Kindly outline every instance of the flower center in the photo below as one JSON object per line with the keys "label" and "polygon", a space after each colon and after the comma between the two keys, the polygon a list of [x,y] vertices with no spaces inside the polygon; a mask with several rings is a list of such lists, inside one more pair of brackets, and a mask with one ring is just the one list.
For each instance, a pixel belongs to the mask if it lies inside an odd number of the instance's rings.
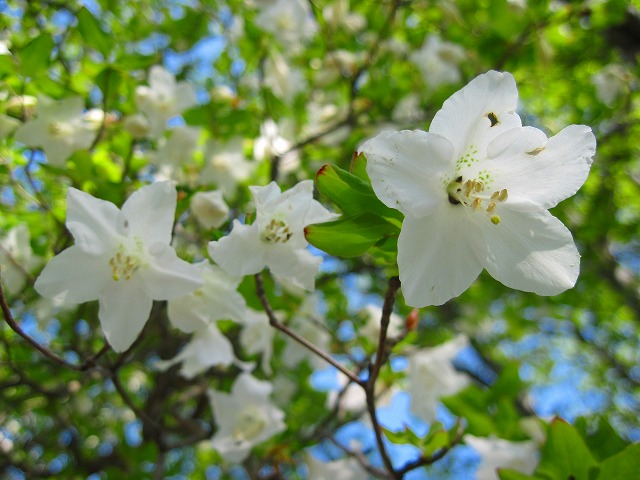
{"label": "flower center", "polygon": [[288,225],[282,220],[271,219],[269,223],[263,230],[261,234],[261,239],[268,243],[285,243],[292,237],[293,233],[290,229]]}
{"label": "flower center", "polygon": [[463,177],[459,176],[447,186],[448,200],[453,205],[463,205],[470,208],[475,212],[482,212],[488,216],[494,225],[498,225],[501,220],[495,211],[498,205],[505,202],[508,197],[508,193],[507,189],[492,192],[491,195],[485,192],[485,186],[483,182],[475,180],[469,180],[463,181]]}
{"label": "flower center", "polygon": [[53,137],[61,138],[62,137],[68,136],[73,132],[73,128],[68,123],[64,122],[57,122],[55,121],[48,124],[48,133]]}
{"label": "flower center", "polygon": [[118,281],[122,279],[126,280],[130,280],[132,276],[144,263],[142,256],[142,242],[136,238],[134,252],[131,252],[121,243],[116,250],[115,254],[109,260],[109,264],[112,269],[112,277],[114,281]]}
{"label": "flower center", "polygon": [[233,438],[237,445],[254,439],[263,432],[267,424],[263,414],[255,406],[250,406],[239,412],[235,418],[235,427],[233,431]]}

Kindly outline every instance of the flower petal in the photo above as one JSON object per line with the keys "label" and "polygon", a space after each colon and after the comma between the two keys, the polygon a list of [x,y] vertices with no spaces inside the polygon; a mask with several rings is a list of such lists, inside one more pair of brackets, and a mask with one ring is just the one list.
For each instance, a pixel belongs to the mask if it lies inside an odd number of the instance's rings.
{"label": "flower petal", "polygon": [[583,125],[570,125],[549,140],[540,130],[530,127],[512,130],[501,135],[491,142],[487,151],[489,158],[486,162],[495,162],[495,167],[486,166],[492,173],[496,185],[509,190],[509,199],[533,202],[547,209],[554,207],[557,203],[575,194],[585,182],[596,151],[596,139],[590,128]]}
{"label": "flower petal", "polygon": [[116,282],[108,282],[99,299],[99,317],[103,331],[108,342],[116,352],[123,352],[129,348],[142,330],[149,317],[152,305],[152,299],[146,292],[141,282],[133,280],[128,281],[123,280]]}
{"label": "flower petal", "polygon": [[114,249],[117,242],[117,237],[126,235],[126,221],[124,216],[118,208],[111,202],[96,198],[89,194],[71,187],[67,190],[67,219],[66,224],[68,229],[72,234],[78,247],[88,253],[96,254]]}
{"label": "flower petal", "polygon": [[483,152],[487,142],[503,131],[521,125],[520,118],[515,112],[518,96],[516,84],[512,75],[505,72],[490,71],[475,78],[464,87],[444,102],[442,109],[437,112],[430,126],[429,132],[438,134],[450,140],[455,148],[455,157],[459,158],[470,147]]}
{"label": "flower petal", "polygon": [[175,213],[177,196],[176,190],[171,182],[158,182],[141,188],[132,194],[122,206],[122,212],[129,223],[130,234],[139,238],[146,244],[161,243],[168,245],[171,239]]}
{"label": "flower petal", "polygon": [[384,131],[366,142],[359,148],[359,152],[364,153],[367,159],[367,172],[370,176],[375,193],[382,202],[389,207],[400,210],[404,214],[418,218],[431,214],[439,204],[447,201],[446,185],[442,185],[447,175],[452,174],[454,167],[453,146],[449,140],[440,136],[418,130],[414,131]]}
{"label": "flower petal", "polygon": [[488,272],[496,279],[508,287],[543,295],[556,295],[574,286],[579,273],[580,256],[573,241],[571,233],[560,221],[545,210],[534,212],[517,212],[505,208],[500,212],[501,222],[497,225],[487,222],[478,222],[487,244],[487,256],[483,263]]}
{"label": "flower petal", "polygon": [[169,360],[156,363],[156,367],[164,370],[175,364],[182,362],[182,367],[180,372],[183,377],[190,379],[209,368],[209,367],[218,366],[226,367],[233,363],[235,359],[231,342],[221,333],[215,324],[210,324],[196,332],[192,339],[182,351],[175,357]]}
{"label": "flower petal", "polygon": [[468,220],[467,213],[463,208],[447,204],[436,210],[433,215],[421,218],[405,217],[398,243],[398,263],[403,294],[407,305],[415,307],[423,307],[429,305],[440,305],[465,291],[482,271],[482,267],[477,258],[477,252],[483,250],[479,233]]}
{"label": "flower petal", "polygon": [[315,288],[315,277],[322,262],[322,257],[315,256],[305,249],[292,249],[283,244],[282,246],[274,246],[267,252],[267,264],[274,277],[283,283],[293,285],[312,292]]}
{"label": "flower petal", "polygon": [[77,246],[72,246],[51,259],[41,273],[35,283],[34,287],[39,294],[45,297],[58,299],[70,303],[80,303],[97,299],[107,282],[111,280],[111,268],[108,263],[108,258],[103,255],[92,255],[85,252]]}
{"label": "flower petal", "polygon": [[152,259],[146,267],[140,269],[140,274],[145,290],[149,296],[155,300],[169,300],[181,297],[192,292],[203,285],[201,269],[196,265],[191,264],[179,258],[172,246],[161,244],[155,244],[150,250]]}
{"label": "flower petal", "polygon": [[231,233],[217,241],[208,243],[208,252],[211,258],[219,265],[231,274],[241,276],[259,273],[266,265],[265,255],[269,246],[260,240],[260,237],[257,223],[250,225],[243,225],[238,220],[234,220]]}

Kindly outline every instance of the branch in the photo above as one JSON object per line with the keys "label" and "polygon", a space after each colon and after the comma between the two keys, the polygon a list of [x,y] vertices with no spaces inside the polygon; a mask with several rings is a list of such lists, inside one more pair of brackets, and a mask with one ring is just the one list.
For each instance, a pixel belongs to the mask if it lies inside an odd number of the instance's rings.
{"label": "branch", "polygon": [[387,346],[387,331],[396,293],[401,284],[399,278],[394,276],[389,279],[388,286],[385,296],[382,312],[381,327],[377,352],[375,362],[369,369],[369,377],[364,387],[366,395],[367,404],[367,408],[372,424],[376,439],[377,446],[385,467],[392,476],[392,478],[402,478],[402,475],[398,475],[394,468],[383,441],[383,434],[379,422],[377,418],[375,400],[375,384],[381,368],[388,355]]}
{"label": "branch", "polygon": [[430,465],[441,459],[453,448],[461,442],[464,433],[464,429],[459,418],[457,421],[457,428],[456,435],[449,443],[449,444],[429,456],[422,456],[415,460],[404,465],[404,466],[396,472],[402,476],[410,471],[423,466]]}
{"label": "branch", "polygon": [[256,293],[269,319],[270,325],[296,341],[323,359],[336,368],[345,375],[353,382],[364,387],[364,382],[360,379],[352,372],[338,362],[325,352],[307,340],[291,330],[285,325],[279,321],[268,300],[265,293],[264,286],[261,274],[259,273],[255,275],[256,287]]}

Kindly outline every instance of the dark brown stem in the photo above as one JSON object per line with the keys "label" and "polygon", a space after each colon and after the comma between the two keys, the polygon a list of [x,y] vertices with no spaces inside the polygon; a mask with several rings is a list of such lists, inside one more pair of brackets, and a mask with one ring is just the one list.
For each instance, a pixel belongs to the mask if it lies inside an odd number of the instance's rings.
{"label": "dark brown stem", "polygon": [[397,291],[400,287],[400,281],[398,277],[390,277],[382,310],[381,326],[379,339],[375,362],[369,369],[369,377],[364,387],[366,395],[367,407],[376,439],[378,449],[386,469],[394,479],[401,479],[403,475],[400,475],[395,471],[383,441],[383,433],[376,414],[375,395],[375,384],[381,368],[383,364],[388,356],[387,345],[387,331],[391,314]]}

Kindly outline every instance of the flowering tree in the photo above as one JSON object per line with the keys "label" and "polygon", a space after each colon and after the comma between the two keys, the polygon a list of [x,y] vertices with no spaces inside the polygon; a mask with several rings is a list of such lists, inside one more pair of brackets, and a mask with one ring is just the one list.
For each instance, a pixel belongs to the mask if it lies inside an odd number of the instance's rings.
{"label": "flowering tree", "polygon": [[3,478],[418,479],[638,479],[640,443],[640,296],[638,292],[639,157],[638,78],[640,11],[625,2],[428,1],[270,0],[236,1],[12,1],[0,3],[0,308],[0,472]]}

